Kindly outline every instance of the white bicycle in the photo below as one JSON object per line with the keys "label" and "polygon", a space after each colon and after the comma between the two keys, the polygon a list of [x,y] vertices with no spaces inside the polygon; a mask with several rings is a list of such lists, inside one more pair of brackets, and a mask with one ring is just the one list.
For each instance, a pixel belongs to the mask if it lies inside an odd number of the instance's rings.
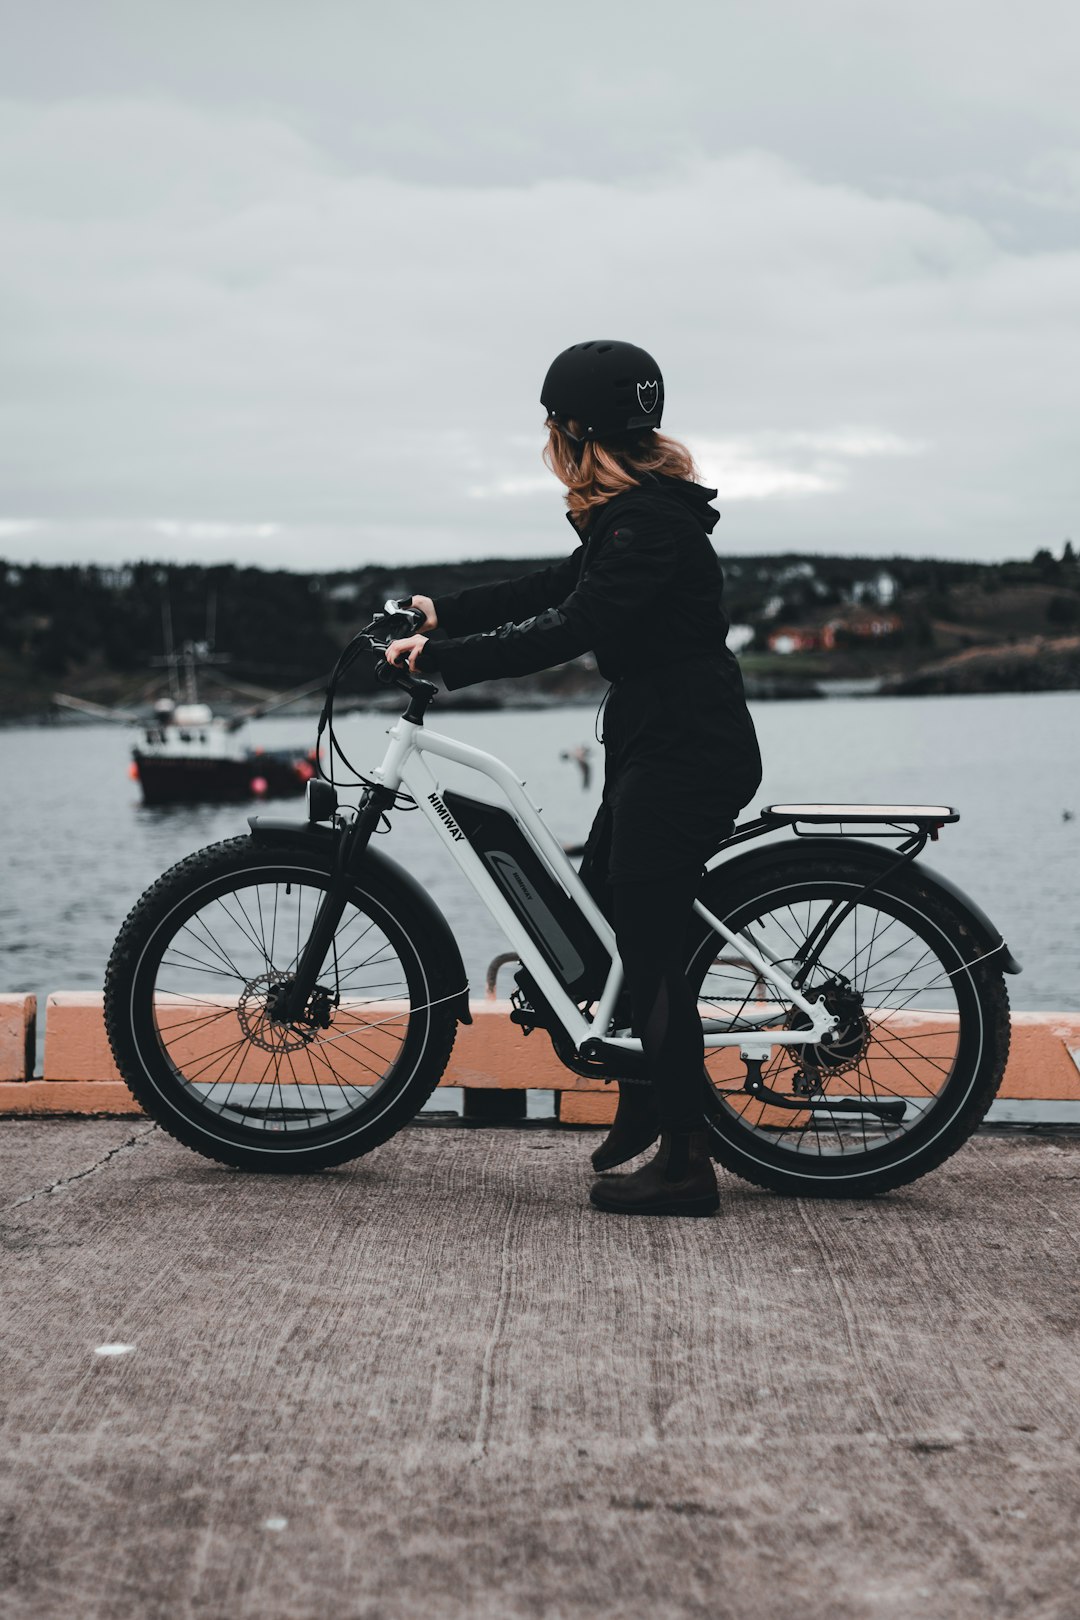
{"label": "white bicycle", "polygon": [[[395,809],[417,807],[501,928],[521,962],[511,1017],[525,1031],[545,1029],[561,1062],[578,1075],[629,1080],[642,1078],[642,1049],[623,1015],[622,972],[612,928],[514,773],[497,758],[425,727],[436,686],[384,662],[392,636],[410,633],[420,616],[389,603],[344,651],[330,679],[319,734],[328,728],[332,779],[310,782],[307,822],[252,817],[249,834],[201,849],[166,872],[139,900],[119,932],[106,974],[106,1022],[117,1065],[139,1104],[172,1135],[204,1155],[244,1169],[307,1172],[369,1153],[417,1114],[445,1072],[459,1022],[471,1022],[467,977],[453,931],[424,888],[370,839]],[[707,864],[685,940],[685,966],[704,1021],[702,1113],[720,1163],[753,1182],[789,1194],[862,1197],[913,1181],[952,1154],[980,1123],[1001,1082],[1010,1043],[1005,973],[1020,971],[999,932],[971,899],[915,859],[957,812],[943,805],[774,804],[733,832]],[[365,776],[357,810],[339,808],[332,762],[345,759],[333,729],[334,695],[352,662],[375,653],[379,678],[409,695],[380,765]],[[434,769],[442,759],[470,767],[497,790],[496,802],[442,789]]]}

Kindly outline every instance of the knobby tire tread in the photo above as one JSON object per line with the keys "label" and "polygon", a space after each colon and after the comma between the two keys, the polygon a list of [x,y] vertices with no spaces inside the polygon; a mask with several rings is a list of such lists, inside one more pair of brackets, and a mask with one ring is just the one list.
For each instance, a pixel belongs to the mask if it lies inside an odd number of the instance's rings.
{"label": "knobby tire tread", "polygon": [[[308,874],[322,868],[298,864],[296,846],[258,843],[243,834],[203,848],[180,860],[155,880],[132,907],[119,930],[106,971],[104,991],[105,1027],[117,1069],[134,1100],[159,1126],[181,1144],[220,1164],[272,1174],[306,1174],[356,1159],[384,1144],[415,1115],[435,1090],[447,1066],[455,1043],[458,1021],[448,1004],[432,1007],[427,1040],[415,1074],[402,1096],[379,1121],[347,1139],[291,1159],[286,1148],[273,1155],[245,1150],[239,1143],[234,1152],[222,1152],[221,1145],[168,1105],[146,1073],[127,1014],[129,996],[141,951],[161,916],[206,879],[241,871],[257,855],[259,861],[294,866]],[[387,885],[381,881],[371,884],[371,891],[397,916],[408,918],[413,909],[408,895],[377,894]],[[411,937],[419,950],[424,933],[419,925]],[[438,983],[438,968],[432,968],[428,977]]]}
{"label": "knobby tire tread", "polygon": [[[842,1174],[829,1180],[761,1164],[741,1151],[732,1138],[740,1129],[729,1119],[722,1120],[729,1133],[710,1123],[713,1156],[726,1169],[754,1185],[789,1196],[837,1199],[864,1199],[909,1185],[937,1168],[963,1146],[983,1120],[1000,1087],[1008,1057],[1011,1033],[1009,999],[1005,978],[992,959],[984,967],[974,966],[971,972],[984,1021],[984,1049],[972,1089],[955,1116],[927,1148],[905,1162],[870,1175],[859,1174],[854,1164],[845,1172],[853,1179],[847,1185]],[[920,907],[960,949],[962,962],[970,962],[988,948],[982,935],[974,930],[957,904],[914,868],[884,883],[879,892]],[[726,916],[750,903],[768,886],[790,882],[804,885],[810,877],[823,881],[866,882],[866,870],[826,860],[811,867],[806,862],[758,874],[753,886],[724,898]]]}

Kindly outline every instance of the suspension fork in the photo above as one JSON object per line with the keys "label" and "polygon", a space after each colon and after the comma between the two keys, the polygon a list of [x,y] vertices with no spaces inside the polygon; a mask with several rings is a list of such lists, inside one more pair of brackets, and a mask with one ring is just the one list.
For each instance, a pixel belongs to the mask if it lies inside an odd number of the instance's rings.
{"label": "suspension fork", "polygon": [[396,795],[393,789],[379,785],[368,789],[353,820],[341,832],[336,843],[330,879],[318,906],[311,930],[298,958],[295,971],[270,1013],[272,1022],[289,1024],[301,1022],[346,906],[349,880],[383,815],[394,803]]}

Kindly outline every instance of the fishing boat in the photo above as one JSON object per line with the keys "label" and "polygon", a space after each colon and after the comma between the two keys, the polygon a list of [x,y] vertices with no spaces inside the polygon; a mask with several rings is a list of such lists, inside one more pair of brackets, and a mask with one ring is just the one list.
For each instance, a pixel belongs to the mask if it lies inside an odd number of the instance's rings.
{"label": "fishing boat", "polygon": [[145,805],[206,802],[240,802],[254,798],[281,798],[301,795],[317,768],[316,753],[302,745],[292,748],[245,746],[235,719],[214,714],[208,703],[161,701],[155,705],[155,718],[144,727],[140,741],[133,747],[130,773],[140,784]]}
{"label": "fishing boat", "polygon": [[[248,722],[321,690],[323,678],[283,693],[264,690],[214,674],[212,666],[227,661],[211,652],[211,641],[185,641],[179,650],[173,650],[170,621],[166,617],[166,654],[152,661],[167,668],[167,674],[156,685],[168,684],[169,694],[158,696],[149,707],[107,706],[65,693],[53,693],[53,701],[60,707],[96,718],[138,727],[141,735],[133,747],[129,775],[141,785],[143,803],[151,806],[188,803],[231,802],[300,796],[318,768],[318,754],[308,745],[269,748],[250,745],[243,736]],[[219,713],[199,693],[199,672],[230,690],[257,700]]]}

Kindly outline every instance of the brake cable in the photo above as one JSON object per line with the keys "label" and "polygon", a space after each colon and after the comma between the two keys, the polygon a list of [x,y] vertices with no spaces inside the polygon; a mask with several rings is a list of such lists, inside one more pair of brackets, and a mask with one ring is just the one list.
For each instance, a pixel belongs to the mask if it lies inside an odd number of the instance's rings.
{"label": "brake cable", "polygon": [[[378,612],[369,624],[356,634],[339,655],[329,678],[317,729],[315,752],[316,774],[336,790],[340,786],[345,789],[361,786],[369,790],[383,786],[355,766],[342,747],[334,722],[334,710],[337,693],[348,672],[364,652],[384,652],[388,644],[375,641],[371,633],[391,616]],[[398,788],[388,809],[407,811],[417,809],[415,798]],[[353,781],[339,783],[335,774],[335,759],[351,774]],[[327,741],[328,757],[328,771],[323,768],[321,752],[324,733]],[[382,833],[390,829],[389,815],[384,811],[377,830]]]}

